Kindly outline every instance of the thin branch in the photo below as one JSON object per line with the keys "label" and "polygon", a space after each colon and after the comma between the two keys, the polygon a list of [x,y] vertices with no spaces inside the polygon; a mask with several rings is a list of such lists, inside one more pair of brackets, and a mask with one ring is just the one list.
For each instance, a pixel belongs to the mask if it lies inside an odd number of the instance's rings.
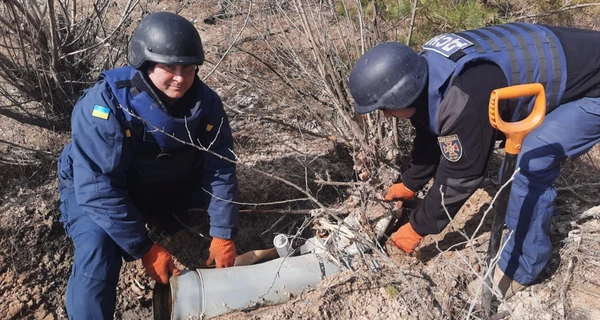
{"label": "thin branch", "polygon": [[46,155],[56,156],[56,154],[52,152],[42,150],[32,149],[28,147],[22,146],[18,144],[1,139],[0,138],[0,143],[6,144],[11,146],[14,147],[41,154]]}
{"label": "thin branch", "polygon": [[[292,215],[311,215],[315,213],[315,209],[299,209],[295,210],[289,209],[288,210],[284,209],[240,209],[238,212],[246,214],[263,214]],[[333,212],[336,212],[343,215],[349,213],[343,209],[329,209]],[[207,209],[194,209],[194,211],[203,212],[207,212]],[[260,206],[265,204],[261,203]]]}
{"label": "thin branch", "polygon": [[[376,256],[389,265],[394,266],[393,270],[403,284],[404,283],[412,292],[413,296],[421,306],[423,311],[429,318],[434,319],[438,318],[431,312],[431,304],[426,302],[411,281],[408,280],[404,271],[373,243],[371,239],[365,236],[366,232],[352,232],[344,223],[340,225],[334,225],[323,219],[317,219],[314,224],[316,230],[322,228],[330,232],[328,239],[335,242],[337,238],[344,238],[349,239],[351,243],[359,243],[360,247],[371,250]],[[328,251],[333,255],[335,252]],[[358,251],[362,254],[361,250]]]}
{"label": "thin branch", "polygon": [[588,183],[576,184],[569,186],[563,187],[559,187],[555,188],[555,190],[560,191],[569,191],[574,192],[573,188],[574,189],[586,187],[596,187],[600,186],[600,182],[597,182],[593,183]]}
{"label": "thin branch", "polygon": [[0,156],[0,163],[2,164],[16,166],[28,166],[39,163],[41,161],[37,160],[21,160],[9,159],[5,159]]}
{"label": "thin branch", "polygon": [[[50,45],[50,51],[52,60],[51,63],[54,71],[58,71],[59,65],[58,48],[59,42],[60,44],[59,38],[57,32],[57,26],[55,16],[54,0],[47,0],[46,2],[48,9],[48,17],[50,22],[48,30],[50,33],[52,41]],[[56,82],[60,84],[57,75],[53,71],[53,77]]]}
{"label": "thin branch", "polygon": [[124,9],[120,20],[110,34],[96,43],[88,47],[78,50],[73,51],[63,55],[59,58],[63,59],[70,56],[86,52],[101,46],[105,45],[116,33],[121,31],[123,25],[127,18],[132,13],[134,8],[139,4],[139,0],[128,0],[128,1]]}
{"label": "thin branch", "polygon": [[15,0],[3,0],[13,7],[18,9],[21,14],[26,17],[27,21],[30,23],[34,30],[39,30],[40,28],[40,21],[31,15],[30,12],[23,7],[22,4]]}
{"label": "thin branch", "polygon": [[245,19],[244,24],[238,33],[235,37],[226,51],[219,60],[213,67],[213,68],[203,79],[203,81],[206,81],[214,72],[221,63],[228,55],[232,48],[235,46],[238,39],[246,28],[252,11],[252,6],[253,2],[249,0],[249,5],[248,12]]}
{"label": "thin branch", "polygon": [[537,14],[527,15],[523,15],[516,18],[514,19],[517,20],[522,20],[528,18],[532,18],[549,16],[555,14],[571,10],[584,8],[596,6],[600,6],[600,3],[587,3],[585,4],[578,4],[560,8],[558,9],[545,12]]}
{"label": "thin branch", "polygon": [[308,198],[300,198],[269,202],[261,203],[252,203],[240,202],[224,199],[217,196],[212,193],[204,188],[201,188],[204,192],[219,200],[224,201],[231,203],[240,205],[255,206],[277,205],[279,204],[294,203],[304,201],[309,201],[312,199]]}
{"label": "thin branch", "polygon": [[[234,164],[243,166],[245,168],[283,183],[297,190],[306,195],[308,199],[323,209],[327,208],[312,195],[308,191],[301,187],[285,179],[270,173],[265,172],[254,167],[246,165],[236,160],[231,159],[206,148],[199,143],[197,144],[182,140],[172,134],[166,132],[144,119],[124,108],[120,107],[119,108],[133,117],[139,119],[145,124],[149,126],[154,130],[163,134],[185,145],[191,146],[200,150],[208,153],[223,160]],[[331,214],[332,217],[339,221],[343,220],[335,214]]]}
{"label": "thin branch", "polygon": [[317,184],[323,185],[338,186],[346,186],[350,187],[363,185],[368,183],[364,182],[339,182],[335,181],[317,180],[312,180]]}
{"label": "thin branch", "polygon": [[412,34],[413,34],[415,18],[418,4],[418,0],[412,0],[414,1],[413,3],[411,16],[409,29],[405,45],[409,46],[412,39]]}

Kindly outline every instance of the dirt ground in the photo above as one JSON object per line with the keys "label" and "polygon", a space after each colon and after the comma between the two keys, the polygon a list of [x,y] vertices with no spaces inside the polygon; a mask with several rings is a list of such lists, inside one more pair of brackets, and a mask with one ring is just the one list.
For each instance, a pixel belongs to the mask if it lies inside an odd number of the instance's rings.
{"label": "dirt ground", "polygon": [[[301,132],[314,131],[315,123],[302,115],[302,101],[285,99],[281,85],[249,79],[243,68],[249,62],[234,59],[221,67],[240,76],[236,83],[229,73],[218,74],[208,81],[224,99],[236,140],[236,152],[242,164],[238,172],[244,211],[241,215],[240,233],[236,242],[238,253],[272,247],[273,236],[280,233],[294,234],[310,217],[302,212],[314,208],[301,192],[281,182],[257,173],[254,169],[273,174],[304,187],[330,208],[346,208],[358,215],[366,213],[356,202],[357,195],[352,187],[319,185],[313,180],[328,178],[333,181],[356,181],[352,159],[347,149],[323,136]],[[390,245],[386,246],[387,258],[377,257],[382,269],[374,270],[362,267],[338,273],[327,278],[315,290],[310,290],[280,305],[256,307],[222,316],[217,319],[427,319],[430,315],[437,319],[482,318],[475,298],[465,289],[469,283],[482,274],[491,223],[490,214],[482,218],[498,189],[496,177],[502,154],[498,152],[486,180],[442,234],[427,237],[413,255],[406,255]],[[62,148],[70,139],[68,133],[55,132],[31,126],[0,116],[0,182],[0,314],[6,320],[27,319],[55,320],[67,318],[64,302],[65,291],[71,268],[74,247],[58,221],[58,182],[56,178],[56,160]],[[600,228],[599,171],[600,147],[596,146],[591,152],[576,160],[566,161],[557,184],[558,197],[552,229],[553,255],[540,280],[499,306],[500,315],[515,319],[600,319]],[[184,225],[183,229],[169,236],[151,229],[151,236],[172,252],[179,268],[194,269],[202,265],[208,254],[208,219],[202,212],[193,211],[175,214]],[[140,262],[125,263],[121,271],[115,319],[152,319],[152,290],[154,285],[145,274]],[[227,22],[213,25],[197,22],[210,60],[216,63],[215,55],[228,44],[220,35],[227,32],[234,34]],[[199,21],[217,10],[216,1],[208,1],[182,12],[190,19]],[[179,6],[174,1],[154,4],[164,10],[174,10]],[[208,64],[200,71],[207,73],[213,64]],[[263,95],[267,87],[272,95]],[[302,236],[311,236],[308,228]],[[273,118],[286,120],[284,125]]]}
{"label": "dirt ground", "polygon": [[[382,270],[376,272],[368,269],[341,272],[326,279],[315,290],[309,291],[281,305],[264,307],[225,315],[221,319],[382,319],[427,318],[425,310],[432,312],[436,318],[478,318],[477,308],[469,311],[473,299],[465,287],[481,270],[490,222],[487,218],[473,241],[466,241],[465,235],[470,238],[496,190],[495,179],[491,178],[471,198],[444,233],[426,238],[415,254],[409,256],[388,245],[390,261],[382,261]],[[0,166],[2,194],[0,208],[0,311],[5,319],[65,319],[64,294],[71,266],[73,247],[58,221],[58,197],[54,166],[56,161],[42,157],[45,166]],[[553,224],[554,252],[540,282],[515,295],[501,310],[509,310],[516,319],[597,319],[600,315],[600,287],[596,276],[600,262],[598,233],[600,229],[600,207],[589,210],[597,201],[597,169],[585,160],[595,158],[599,151],[597,146],[589,156],[566,163],[559,193],[559,210]],[[190,227],[169,236],[154,232],[153,236],[173,253],[180,268],[190,269],[198,268],[207,256],[208,241],[199,234],[207,234],[206,217],[197,211],[178,217]],[[242,215],[238,252],[271,247],[272,238],[278,233],[293,233],[306,218],[298,215],[267,213],[247,213]],[[139,262],[124,264],[119,285],[116,319],[152,319],[151,284]],[[16,129],[12,135],[3,130],[1,139],[16,142],[37,150],[47,150],[47,139],[67,141],[65,136],[26,127],[3,117],[2,126]],[[256,199],[277,199],[283,193],[290,194],[275,183],[267,184],[241,169],[240,179],[245,201]],[[311,152],[321,160],[312,169],[340,166],[328,140],[321,143],[317,140],[297,143],[294,147],[299,151]],[[282,160],[277,154],[269,164],[276,170],[287,173],[298,160]],[[338,177],[351,173],[351,164],[338,170]],[[427,305],[420,305],[415,295],[421,296]],[[340,199],[346,196],[342,190],[330,190],[338,193]],[[240,148],[240,156],[253,157]],[[20,151],[16,148],[11,150],[13,155],[18,155]],[[401,271],[409,282],[401,281]],[[28,141],[39,141],[38,145],[29,144]]]}

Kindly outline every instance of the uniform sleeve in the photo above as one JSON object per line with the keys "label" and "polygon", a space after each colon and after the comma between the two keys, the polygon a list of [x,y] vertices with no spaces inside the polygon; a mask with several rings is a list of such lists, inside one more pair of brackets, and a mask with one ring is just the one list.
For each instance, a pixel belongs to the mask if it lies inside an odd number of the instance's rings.
{"label": "uniform sleeve", "polygon": [[[494,130],[489,123],[487,106],[488,100],[483,98],[485,94],[481,97],[470,96],[457,86],[452,86],[441,104],[438,119],[440,127],[440,139],[446,137],[450,143],[449,147],[456,154],[451,154],[449,149],[442,153],[441,159],[435,175],[433,185],[426,195],[419,208],[411,214],[411,223],[415,231],[421,235],[436,234],[442,231],[450,221],[450,217],[454,217],[465,202],[478,188],[484,177],[494,144]],[[442,200],[447,210],[447,214],[442,204]],[[439,189],[443,192],[443,197]]]}
{"label": "uniform sleeve", "polygon": [[421,189],[434,175],[439,164],[440,150],[437,144],[437,137],[429,131],[427,123],[421,121],[425,117],[429,117],[426,115],[417,115],[416,119],[411,119],[411,123],[415,128],[415,137],[413,141],[413,146],[411,154],[411,161],[409,169],[402,174],[402,181],[407,188],[415,192]]}
{"label": "uniform sleeve", "polygon": [[227,159],[220,158],[209,152],[205,152],[202,168],[202,186],[210,193],[205,193],[205,201],[210,218],[211,227],[209,232],[211,236],[226,239],[233,239],[237,231],[239,220],[239,205],[233,202],[239,201],[239,194],[238,181],[236,175],[236,165],[226,159],[234,160],[232,131],[226,114],[224,110],[220,99],[214,94],[215,105],[209,121],[209,131],[201,140],[205,148]]}
{"label": "uniform sleeve", "polygon": [[79,100],[74,109],[72,117],[72,151],[74,184],[77,202],[95,223],[102,227],[115,242],[126,254],[126,260],[139,259],[148,251],[152,244],[145,227],[142,216],[133,204],[128,194],[126,182],[126,171],[131,161],[131,153],[125,135],[125,129],[118,117],[122,111],[115,108],[114,98],[105,83],[100,82]]}

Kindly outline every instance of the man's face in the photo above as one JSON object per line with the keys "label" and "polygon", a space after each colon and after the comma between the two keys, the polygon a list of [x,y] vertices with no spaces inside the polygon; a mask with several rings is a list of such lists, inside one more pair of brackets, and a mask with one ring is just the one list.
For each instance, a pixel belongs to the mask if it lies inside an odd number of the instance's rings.
{"label": "man's face", "polygon": [[392,117],[408,119],[412,117],[415,114],[416,108],[414,108],[408,107],[410,108],[399,109],[401,110],[387,109],[382,109],[382,111],[385,117]]}
{"label": "man's face", "polygon": [[174,101],[184,96],[184,95],[191,87],[194,81],[196,70],[196,65],[172,65],[157,63],[156,65],[148,70],[148,75],[155,87],[166,95],[166,96]]}

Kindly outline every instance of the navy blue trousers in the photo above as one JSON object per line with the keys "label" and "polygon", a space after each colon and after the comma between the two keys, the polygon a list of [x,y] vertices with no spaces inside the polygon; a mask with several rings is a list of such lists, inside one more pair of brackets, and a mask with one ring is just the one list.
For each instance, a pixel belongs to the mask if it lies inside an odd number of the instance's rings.
{"label": "navy blue trousers", "polygon": [[[68,188],[61,191],[61,197],[62,201],[59,208],[62,214],[60,219],[68,235],[73,241],[75,248],[72,270],[67,287],[66,298],[66,306],[69,319],[84,320],[99,319],[112,319],[115,311],[116,299],[116,291],[123,259],[127,255],[108,235],[103,229],[90,219],[88,215],[78,205],[72,188]],[[188,208],[203,208],[202,196],[196,196],[177,201],[179,206],[170,211],[182,210]],[[202,193],[194,192],[189,192],[197,195]]]}
{"label": "navy blue trousers", "polygon": [[122,265],[123,256],[121,250],[102,228],[92,221],[89,217],[78,205],[73,191],[68,189],[62,196],[63,200],[59,208],[62,214],[61,221],[67,233],[74,243],[75,248],[72,271],[67,287],[66,298],[66,306],[69,319],[112,319],[115,312],[116,292],[120,269]]}
{"label": "navy blue trousers", "polygon": [[542,124],[525,137],[517,162],[520,172],[516,174],[512,186],[506,219],[506,224],[509,231],[504,240],[505,245],[498,264],[505,274],[522,284],[530,284],[537,278],[549,261],[552,250],[550,238],[550,230],[556,196],[556,191],[551,184],[559,177],[561,161],[567,158],[574,158],[587,152],[600,141],[600,98],[584,98],[579,100],[562,105],[547,115]]}

